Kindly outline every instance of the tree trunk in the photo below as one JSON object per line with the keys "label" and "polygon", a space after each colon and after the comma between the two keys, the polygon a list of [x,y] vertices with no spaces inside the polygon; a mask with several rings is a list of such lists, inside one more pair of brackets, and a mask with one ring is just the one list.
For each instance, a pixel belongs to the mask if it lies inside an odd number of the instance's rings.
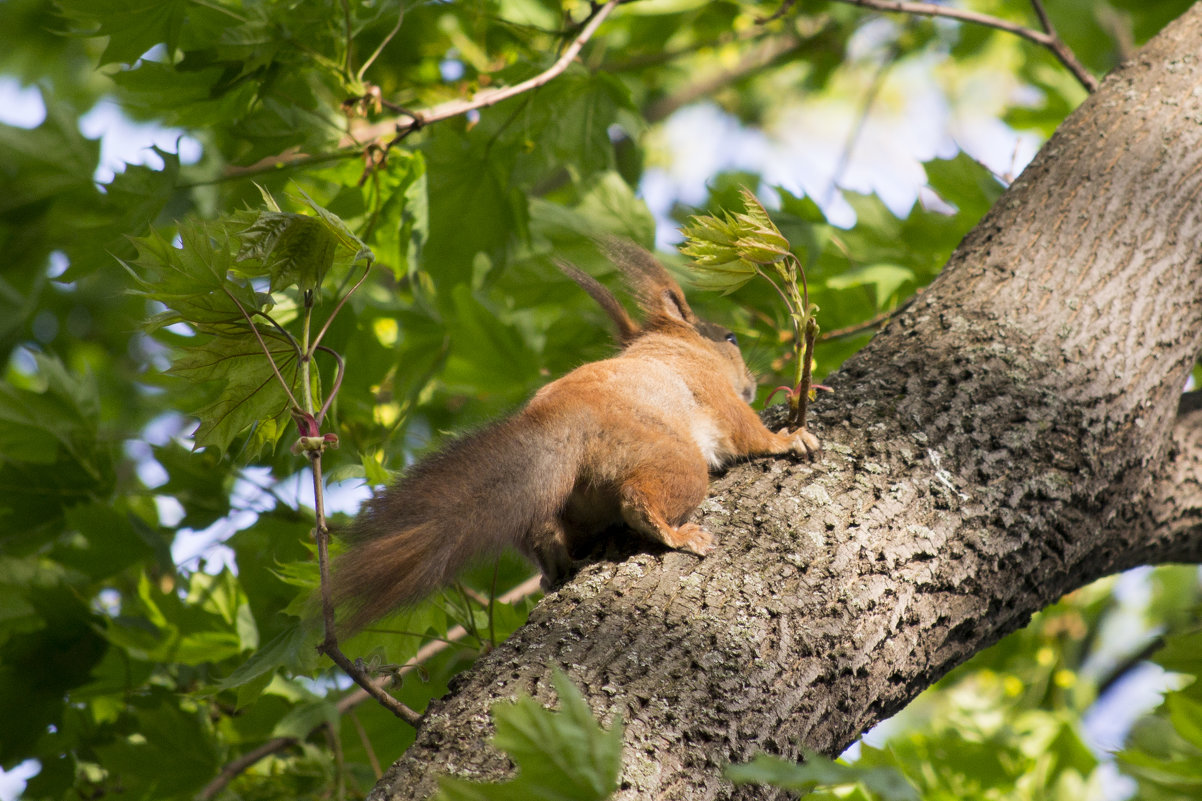
{"label": "tree trunk", "polygon": [[717,480],[699,515],[721,544],[711,557],[645,553],[594,562],[536,607],[527,625],[455,682],[450,696],[431,705],[414,744],[375,788],[374,799],[425,798],[441,773],[492,780],[509,774],[508,760],[488,747],[490,704],[526,692],[552,706],[550,673],[563,666],[606,725],[619,712],[626,722],[622,799],[773,797],[773,790],[734,787],[722,778],[722,766],[764,751],[794,757],[803,747],[834,755],[961,662],[1027,623],[1034,611],[1096,578],[1131,566],[1168,561],[1202,561],[1201,412],[1178,413],[1179,397],[1202,340],[1202,61],[1202,5],[1194,7],[1109,78],[1067,121],[959,248],[930,289],[827,382],[836,390],[813,408],[814,428],[826,447],[816,464],[769,459],[735,467]]}

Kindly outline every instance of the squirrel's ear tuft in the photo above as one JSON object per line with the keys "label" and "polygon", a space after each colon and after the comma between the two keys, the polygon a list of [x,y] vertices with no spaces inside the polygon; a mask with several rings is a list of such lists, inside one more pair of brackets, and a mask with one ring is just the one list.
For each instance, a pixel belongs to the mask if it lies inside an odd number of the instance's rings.
{"label": "squirrel's ear tuft", "polygon": [[696,324],[696,318],[688,304],[680,287],[671,275],[652,254],[635,243],[614,237],[605,237],[597,241],[604,253],[619,269],[645,317],[648,327],[653,328],[657,321],[667,323],[683,323],[691,326]]}
{"label": "squirrel's ear tuft", "polygon": [[642,331],[641,327],[632,319],[614,295],[594,278],[573,265],[556,258],[554,262],[560,271],[570,278],[589,294],[606,313],[615,325],[617,342],[624,347],[635,339]]}
{"label": "squirrel's ear tuft", "polygon": [[678,286],[673,285],[662,287],[660,294],[660,299],[663,314],[671,319],[691,325],[695,323],[696,319]]}

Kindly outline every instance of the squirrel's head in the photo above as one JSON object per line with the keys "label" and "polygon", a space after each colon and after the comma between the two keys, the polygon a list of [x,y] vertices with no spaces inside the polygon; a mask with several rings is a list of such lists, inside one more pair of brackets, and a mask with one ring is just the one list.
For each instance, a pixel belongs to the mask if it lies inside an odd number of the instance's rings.
{"label": "squirrel's head", "polygon": [[592,277],[571,265],[557,261],[557,266],[580,286],[603,308],[614,323],[619,344],[624,348],[650,334],[660,334],[707,349],[718,357],[716,362],[737,393],[748,403],[754,399],[756,384],[741,355],[735,335],[728,329],[699,319],[690,308],[679,285],[662,265],[647,251],[631,242],[608,237],[600,242],[605,253],[621,272],[644,317],[641,324],[633,320],[612,293]]}

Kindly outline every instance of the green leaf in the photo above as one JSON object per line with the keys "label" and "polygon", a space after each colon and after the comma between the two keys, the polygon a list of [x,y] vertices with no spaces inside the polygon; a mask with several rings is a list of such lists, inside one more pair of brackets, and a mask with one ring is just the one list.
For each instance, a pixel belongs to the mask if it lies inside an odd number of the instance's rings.
{"label": "green leaf", "polygon": [[66,524],[79,533],[80,537],[72,541],[71,546],[58,547],[56,555],[60,562],[97,579],[109,577],[128,567],[157,553],[157,549],[147,541],[127,512],[123,512],[111,504],[92,503],[79,505],[66,510]]}
{"label": "green leaf", "polygon": [[[274,420],[279,427],[289,416],[291,401],[275,374],[277,368],[294,395],[299,387],[299,361],[294,345],[272,329],[257,328],[267,351],[248,327],[240,336],[222,336],[188,349],[172,364],[171,373],[196,383],[202,383],[216,390],[216,398],[194,413],[201,421],[193,433],[194,448],[211,446],[224,453],[235,438],[255,425]],[[278,436],[243,455],[254,459],[265,445],[273,445]]]}
{"label": "green leaf", "polygon": [[132,64],[156,44],[165,43],[169,52],[174,49],[185,21],[186,13],[191,4],[186,0],[62,0],[58,4],[67,16],[83,24],[94,25],[86,34],[92,36],[106,36],[110,39],[100,59],[100,65],[117,62]]}
{"label": "green leaf", "polygon": [[898,265],[886,263],[878,263],[851,269],[839,275],[828,278],[825,285],[832,289],[847,289],[859,286],[871,286],[875,293],[878,308],[897,294],[902,287],[909,283],[915,282],[915,276],[912,270]]}
{"label": "green leaf", "polygon": [[[231,279],[233,241],[223,226],[189,223],[180,230],[181,247],[174,247],[156,234],[137,240],[139,257],[127,266],[139,282],[141,294],[166,306],[168,310],[154,317],[147,325],[154,331],[179,322],[192,326],[194,336],[176,338],[178,354],[169,372],[202,387],[208,403],[195,412],[201,421],[193,434],[196,448],[211,446],[224,453],[236,437],[253,429],[257,434],[248,441],[243,457],[251,460],[266,447],[273,446],[286,427],[289,411],[299,388],[300,360],[296,343],[277,326],[262,324],[256,318],[266,300],[247,283]],[[258,232],[264,238],[251,250],[267,253],[270,233]],[[329,227],[312,221],[300,225],[311,233]],[[315,263],[302,255],[303,266],[293,265],[287,269],[310,270]],[[290,278],[305,280],[305,276],[288,274]]]}
{"label": "green leaf", "polygon": [[[698,276],[696,284],[703,288],[733,291],[751,280],[758,273],[758,266],[774,265],[792,257],[788,241],[773,222],[760,202],[749,190],[743,187],[740,191],[746,211],[726,215],[722,219],[712,216],[694,216],[681,231],[685,238],[680,251],[693,260],[693,270]],[[788,270],[778,270],[786,281],[793,281]]]}
{"label": "green leaf", "polygon": [[869,792],[872,797],[886,801],[919,801],[920,795],[911,783],[895,769],[886,767],[865,768],[839,763],[813,752],[806,752],[804,763],[795,763],[776,757],[761,754],[750,763],[729,766],[726,771],[726,777],[737,784],[763,784],[807,794],[818,787],[833,787],[847,785],[857,785]]}
{"label": "green leaf", "polygon": [[318,727],[324,725],[329,726],[331,730],[337,730],[341,714],[336,704],[322,698],[316,698],[305,702],[298,704],[282,717],[271,732],[271,737],[291,737],[302,740]]}
{"label": "green leaf", "polygon": [[377,258],[390,267],[397,278],[414,273],[429,235],[429,215],[425,160],[420,152],[395,152],[390,155],[385,169],[377,171],[363,187],[367,207],[374,207],[372,222]]}
{"label": "green leaf", "polygon": [[1152,660],[1167,670],[1197,676],[1202,674],[1202,630],[1168,638],[1164,647],[1153,656]]}
{"label": "green leaf", "polygon": [[1004,186],[988,169],[962,151],[950,160],[937,159],[923,164],[929,185],[943,200],[956,207],[959,211],[975,220],[983,216],[1002,193]]}
{"label": "green leaf", "polygon": [[166,306],[168,310],[152,318],[148,325],[151,331],[183,321],[204,333],[220,334],[248,329],[247,317],[259,309],[259,300],[251,286],[230,280],[229,275],[232,262],[230,237],[217,227],[200,222],[189,222],[180,229],[181,247],[174,247],[156,232],[135,240],[139,256],[126,266],[138,282],[141,294]]}
{"label": "green leaf", "polygon": [[81,586],[71,586],[65,571],[46,565],[44,560],[0,558],[0,585],[15,589],[23,601],[17,611],[19,618],[9,620],[0,638],[0,721],[0,765],[11,765],[29,757],[36,743],[47,734],[49,728],[62,726],[72,707],[66,702],[71,690],[88,682],[93,667],[100,662],[108,646],[96,631],[98,619],[80,593]]}
{"label": "green leaf", "polygon": [[[423,258],[437,287],[441,290],[468,281],[477,253],[484,253],[495,263],[504,263],[511,240],[519,234],[525,218],[527,200],[511,183],[500,159],[491,158],[487,149],[452,122],[447,126],[433,129],[424,150],[428,169],[429,209],[429,235]],[[465,219],[473,220],[471,226],[462,225]]]}
{"label": "green leaf", "polygon": [[440,778],[438,801],[602,801],[616,790],[621,767],[622,725],[620,718],[615,719],[608,732],[600,727],[583,697],[563,672],[556,670],[553,679],[560,701],[560,712],[551,712],[528,696],[494,705],[492,713],[497,732],[493,741],[497,747],[506,751],[517,767],[518,777],[506,783],[483,784],[447,777]]}
{"label": "green leaf", "polygon": [[1177,732],[1182,738],[1196,748],[1202,755],[1202,704],[1192,700],[1182,693],[1171,693],[1166,698],[1166,706],[1169,713],[1169,718]]}
{"label": "green leaf", "polygon": [[285,668],[294,673],[306,673],[316,665],[316,645],[320,638],[316,630],[303,623],[297,623],[260,648],[244,663],[216,685],[218,690],[236,689],[238,707],[245,707],[256,699],[271,680],[277,670]]}
{"label": "green leaf", "polygon": [[468,286],[457,286],[453,292],[454,310],[458,324],[452,334],[453,347],[442,378],[448,385],[455,388],[472,387],[495,393],[507,393],[519,398],[538,377],[538,364],[530,347],[515,326],[506,322],[491,307],[480,301]]}
{"label": "green leaf", "polygon": [[112,776],[121,777],[126,792],[137,793],[134,797],[168,799],[189,797],[201,789],[219,770],[220,760],[206,713],[181,697],[170,697],[164,688],[157,688],[136,701],[132,714],[133,732],[131,736],[110,738],[96,749],[98,761]]}
{"label": "green leaf", "polygon": [[754,264],[741,260],[713,265],[705,265],[698,263],[694,264],[692,284],[703,289],[721,291],[725,294],[732,292],[740,288],[756,277],[757,273]]}
{"label": "green leaf", "polygon": [[372,260],[373,256],[371,251],[360,238],[351,231],[344,221],[317,203],[301,190],[301,195],[304,201],[317,215],[317,219],[331,236],[348,252],[353,254],[351,258],[352,263],[364,259]]}
{"label": "green leaf", "polygon": [[0,382],[0,546],[14,553],[27,552],[57,538],[58,533],[52,524],[60,522],[67,508],[103,497],[116,481],[112,453],[98,438],[99,399],[97,386],[91,378],[72,375],[57,359],[38,354],[34,357],[41,386],[37,391]]}
{"label": "green leaf", "polygon": [[293,285],[304,291],[316,290],[333,264],[338,241],[318,219],[310,216],[289,213],[266,211],[260,213],[251,225],[240,233],[241,246],[236,259],[239,263],[253,258],[263,263],[271,275],[271,291],[279,291]]}

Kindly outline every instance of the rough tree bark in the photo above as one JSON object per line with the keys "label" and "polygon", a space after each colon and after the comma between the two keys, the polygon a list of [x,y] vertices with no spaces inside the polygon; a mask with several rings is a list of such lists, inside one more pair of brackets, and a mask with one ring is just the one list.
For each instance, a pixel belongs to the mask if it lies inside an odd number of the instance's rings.
{"label": "rough tree bark", "polygon": [[622,798],[770,798],[772,791],[734,787],[721,778],[722,765],[765,751],[795,757],[802,746],[836,755],[871,725],[892,714],[952,668],[1027,622],[1035,610],[1094,579],[1138,564],[1202,560],[1202,412],[1178,412],[1179,395],[1202,341],[1202,61],[1202,5],[1194,7],[1115,73],[1067,121],[959,248],[928,292],[828,382],[836,389],[814,408],[814,427],[827,448],[820,462],[760,461],[735,467],[716,481],[699,517],[721,540],[712,557],[643,553],[595,562],[535,608],[528,624],[454,683],[450,696],[432,705],[413,745],[378,784],[373,799],[424,798],[434,791],[438,773],[493,780],[509,773],[508,761],[487,747],[490,704],[526,692],[551,705],[550,671],[563,666],[606,724],[620,711],[626,722]]}

